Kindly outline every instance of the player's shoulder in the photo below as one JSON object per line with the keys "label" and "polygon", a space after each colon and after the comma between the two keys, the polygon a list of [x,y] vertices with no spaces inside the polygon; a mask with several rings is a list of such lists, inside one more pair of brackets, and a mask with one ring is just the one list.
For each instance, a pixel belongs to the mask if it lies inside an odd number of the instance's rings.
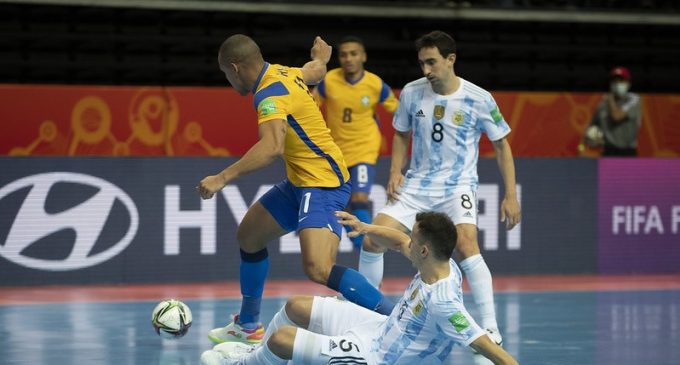
{"label": "player's shoulder", "polygon": [[468,96],[474,99],[481,100],[487,100],[493,97],[492,96],[491,93],[485,89],[463,78],[459,77],[461,83],[461,87],[464,93]]}
{"label": "player's shoulder", "polygon": [[339,80],[343,79],[343,72],[342,68],[334,68],[336,69],[329,70],[326,74],[324,78],[326,80]]}
{"label": "player's shoulder", "polygon": [[402,90],[402,94],[406,93],[407,94],[413,93],[415,92],[422,91],[430,87],[431,87],[427,78],[424,77],[410,82],[405,85]]}

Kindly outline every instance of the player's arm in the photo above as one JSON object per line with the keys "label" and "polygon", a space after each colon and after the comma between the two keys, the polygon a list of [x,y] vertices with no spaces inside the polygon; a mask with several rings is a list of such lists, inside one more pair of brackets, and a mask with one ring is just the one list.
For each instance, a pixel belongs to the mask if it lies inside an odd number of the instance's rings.
{"label": "player's arm", "polygon": [[612,93],[607,96],[607,105],[612,121],[616,123],[620,123],[626,120],[628,114],[626,110],[616,102],[616,99]]}
{"label": "player's arm", "polygon": [[521,221],[521,213],[516,191],[515,168],[511,148],[505,137],[498,140],[492,142],[495,150],[497,163],[504,182],[505,190],[505,195],[501,204],[501,221],[506,223],[507,229],[511,229]]}
{"label": "player's arm", "polygon": [[403,184],[404,178],[402,172],[407,160],[407,156],[411,133],[410,131],[404,132],[396,131],[393,139],[392,154],[390,170],[390,175],[387,188],[388,199],[391,201],[398,199],[399,190]]}
{"label": "player's arm", "polygon": [[277,158],[283,154],[284,150],[287,125],[285,121],[281,119],[275,119],[259,124],[259,128],[260,140],[252,146],[239,160],[216,175],[207,176],[200,182],[197,188],[200,194],[203,199],[209,199],[227,184],[237,178],[262,168],[270,164]]}
{"label": "player's arm", "polygon": [[487,336],[483,335],[478,338],[469,345],[475,350],[490,360],[496,365],[517,365],[518,363],[513,357],[500,346],[495,343]]}
{"label": "player's arm", "polygon": [[376,244],[384,248],[396,250],[400,252],[409,258],[409,245],[411,240],[410,236],[396,229],[361,222],[358,218],[344,211],[336,211],[336,215],[339,223],[353,228],[348,234],[349,238],[364,234],[369,236],[372,243]]}
{"label": "player's arm", "polygon": [[332,51],[332,47],[327,44],[321,37],[317,36],[314,41],[313,47],[311,49],[311,61],[307,62],[301,69],[304,82],[309,85],[314,85],[321,81],[325,75],[327,70],[326,66],[330,59]]}
{"label": "player's arm", "polygon": [[383,80],[380,95],[380,103],[387,112],[393,113],[397,110],[399,103],[398,99],[395,96],[388,84],[387,85]]}

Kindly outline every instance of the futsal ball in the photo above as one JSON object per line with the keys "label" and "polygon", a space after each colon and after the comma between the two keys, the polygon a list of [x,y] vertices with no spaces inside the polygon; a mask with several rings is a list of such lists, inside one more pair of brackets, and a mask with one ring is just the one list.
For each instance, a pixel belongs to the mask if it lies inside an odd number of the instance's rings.
{"label": "futsal ball", "polygon": [[168,299],[159,303],[153,310],[151,321],[155,330],[162,338],[171,339],[179,338],[185,335],[192,323],[192,313],[188,306],[179,300],[172,299]]}
{"label": "futsal ball", "polygon": [[592,125],[587,128],[585,132],[585,141],[589,146],[594,147],[602,146],[604,142],[603,137],[603,132],[598,126]]}

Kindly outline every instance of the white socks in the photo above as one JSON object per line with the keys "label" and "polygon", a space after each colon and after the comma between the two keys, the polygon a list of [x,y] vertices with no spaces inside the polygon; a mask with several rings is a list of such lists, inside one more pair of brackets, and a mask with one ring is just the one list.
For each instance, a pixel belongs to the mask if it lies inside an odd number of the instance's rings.
{"label": "white socks", "polygon": [[383,253],[377,253],[367,252],[362,248],[360,252],[359,268],[359,272],[366,277],[371,284],[376,288],[378,288],[383,278],[384,266]]}
{"label": "white socks", "polygon": [[273,353],[265,342],[260,346],[252,353],[246,356],[242,359],[240,363],[244,365],[284,365],[288,364],[288,360],[282,359]]}
{"label": "white socks", "polygon": [[480,314],[480,326],[483,328],[491,328],[498,329],[496,318],[495,307],[493,295],[492,277],[489,269],[481,255],[477,254],[469,257],[460,262],[459,266],[466,275],[474,300],[478,307]]}
{"label": "white socks", "polygon": [[293,358],[293,364],[300,365],[327,365],[330,359],[326,356],[322,356],[321,349],[322,348],[321,339],[327,337],[319,335],[301,328],[298,328],[294,343]]}
{"label": "white socks", "polygon": [[274,316],[267,327],[262,343],[265,344],[272,334],[276,332],[281,327],[286,325],[293,326],[297,327],[297,325],[292,322],[287,315],[285,308],[285,304]]}

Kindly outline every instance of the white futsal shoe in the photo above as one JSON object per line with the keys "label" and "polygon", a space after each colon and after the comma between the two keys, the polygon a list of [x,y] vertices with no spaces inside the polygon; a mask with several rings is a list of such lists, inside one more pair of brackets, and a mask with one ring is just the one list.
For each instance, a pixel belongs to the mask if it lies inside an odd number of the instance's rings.
{"label": "white futsal shoe", "polygon": [[241,360],[246,356],[254,351],[258,347],[254,345],[250,345],[238,342],[226,342],[215,346],[214,346],[212,350],[205,351],[201,356],[201,365],[238,365],[242,363]]}

